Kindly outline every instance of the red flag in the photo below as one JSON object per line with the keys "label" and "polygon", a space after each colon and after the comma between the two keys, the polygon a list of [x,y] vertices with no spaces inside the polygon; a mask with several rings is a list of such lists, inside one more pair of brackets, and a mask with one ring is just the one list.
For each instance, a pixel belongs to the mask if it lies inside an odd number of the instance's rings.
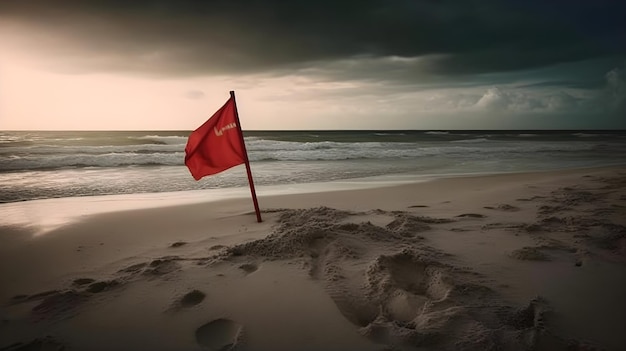
{"label": "red flag", "polygon": [[186,155],[185,160],[185,164],[189,169],[194,179],[198,180],[205,176],[218,173],[235,166],[246,162],[247,156],[242,141],[241,131],[236,114],[236,108],[233,94],[231,94],[231,98],[208,120],[201,126],[190,134],[185,150]]}

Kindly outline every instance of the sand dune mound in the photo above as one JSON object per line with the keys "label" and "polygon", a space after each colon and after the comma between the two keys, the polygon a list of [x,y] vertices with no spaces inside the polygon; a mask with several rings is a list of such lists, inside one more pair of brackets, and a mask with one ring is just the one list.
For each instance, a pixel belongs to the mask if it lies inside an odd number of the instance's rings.
{"label": "sand dune mound", "polygon": [[358,242],[394,242],[421,238],[416,234],[430,229],[429,223],[443,223],[448,220],[414,216],[404,213],[389,213],[391,221],[386,227],[377,226],[369,222],[353,223],[343,221],[348,217],[360,214],[323,207],[297,210],[285,210],[280,216],[272,234],[262,239],[231,247],[226,250],[226,256],[232,256],[253,255],[270,259],[285,259],[299,257],[309,257],[316,258],[322,255],[325,250],[334,250],[341,253],[350,258],[357,258],[360,246]]}
{"label": "sand dune mound", "polygon": [[336,238],[337,234],[332,229],[333,223],[347,216],[348,212],[336,211],[323,207],[318,209],[302,210],[292,210],[282,213],[274,232],[265,238],[231,247],[226,250],[228,256],[236,256],[249,255],[263,257],[269,259],[285,259],[297,257],[315,256],[317,250]]}

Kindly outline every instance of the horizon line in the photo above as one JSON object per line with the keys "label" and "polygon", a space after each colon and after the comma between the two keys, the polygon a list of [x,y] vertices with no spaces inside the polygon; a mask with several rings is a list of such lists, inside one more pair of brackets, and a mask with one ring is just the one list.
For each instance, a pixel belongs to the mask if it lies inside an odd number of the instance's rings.
{"label": "horizon line", "polygon": [[[243,129],[242,132],[394,132],[405,131],[426,132],[431,131],[438,132],[461,131],[471,132],[472,131],[532,131],[536,132],[563,131],[567,132],[572,131],[598,131],[611,132],[626,131],[626,128],[598,129],[585,128],[583,129],[569,129],[546,128],[542,129]],[[190,132],[196,129],[8,129],[6,130],[0,130],[0,132]]]}

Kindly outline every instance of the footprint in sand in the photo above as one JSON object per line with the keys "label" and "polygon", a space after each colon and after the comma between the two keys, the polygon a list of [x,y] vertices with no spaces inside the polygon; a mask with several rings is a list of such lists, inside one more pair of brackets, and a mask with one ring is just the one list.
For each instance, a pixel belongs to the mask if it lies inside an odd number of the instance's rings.
{"label": "footprint in sand", "polygon": [[12,297],[11,302],[12,304],[16,304],[30,301],[41,300],[47,297],[59,294],[59,290],[49,290],[51,291],[47,291],[31,295],[22,294],[18,295]]}
{"label": "footprint in sand", "polygon": [[143,270],[148,264],[148,263],[143,262],[145,263],[142,263],[134,264],[125,268],[119,270],[118,273],[123,273],[133,275],[131,274],[136,274],[142,272]]}
{"label": "footprint in sand", "polygon": [[530,303],[526,307],[515,312],[506,318],[504,322],[518,330],[532,328],[545,329],[545,320],[547,315],[550,311],[547,301],[541,297],[537,297],[530,301]]}
{"label": "footprint in sand", "polygon": [[160,276],[165,275],[171,273],[180,269],[180,264],[175,261],[179,258],[175,256],[173,257],[166,257],[159,259],[153,260],[143,272],[144,275],[155,276]]}
{"label": "footprint in sand", "polygon": [[377,320],[381,317],[388,318],[389,323],[407,324],[427,312],[439,302],[445,300],[452,286],[443,280],[445,268],[434,262],[422,259],[418,254],[410,251],[403,251],[390,256],[382,255],[375,259],[366,270],[364,278],[365,294],[354,290],[349,286],[359,286],[357,282],[347,283],[343,280],[333,281],[327,281],[326,289],[329,294],[344,317],[357,326],[365,328],[364,334],[379,340],[378,336],[372,335],[373,329],[380,329]]}
{"label": "footprint in sand", "polygon": [[81,286],[93,283],[95,282],[95,280],[91,278],[79,278],[77,279],[76,279],[71,283],[75,286]]}
{"label": "footprint in sand", "polygon": [[517,207],[512,205],[506,204],[501,204],[496,207],[497,210],[514,212],[519,210],[521,209]]}
{"label": "footprint in sand", "polygon": [[510,212],[518,211],[520,210],[518,207],[507,204],[500,204],[495,207],[493,206],[485,206],[482,208],[493,210],[507,211]]}
{"label": "footprint in sand", "polygon": [[104,291],[109,290],[121,284],[119,281],[115,280],[110,280],[108,281],[104,281],[94,282],[89,285],[86,290],[87,292],[94,293],[99,293]]}
{"label": "footprint in sand", "polygon": [[249,274],[250,274],[258,270],[258,266],[256,264],[252,263],[247,263],[237,267],[240,269],[244,271],[246,275]]}
{"label": "footprint in sand", "polygon": [[182,241],[178,241],[173,243],[170,245],[170,248],[177,248],[183,246],[187,244],[187,242]]}
{"label": "footprint in sand", "polygon": [[519,198],[515,200],[517,201],[531,201],[539,199],[544,199],[547,197],[543,196],[534,196],[530,198]]}
{"label": "footprint in sand", "polygon": [[550,257],[540,250],[542,248],[536,247],[525,247],[513,251],[508,255],[511,257],[519,260],[530,261],[550,261]]}
{"label": "footprint in sand", "polygon": [[179,302],[179,306],[184,307],[191,307],[196,305],[200,303],[204,300],[206,296],[202,291],[196,290],[192,290],[192,291],[186,294],[181,298]]}
{"label": "footprint in sand", "polygon": [[175,313],[185,309],[191,308],[201,303],[206,298],[206,294],[199,290],[195,289],[174,300],[170,307],[166,311],[166,313]]}
{"label": "footprint in sand", "polygon": [[406,251],[390,256],[379,256],[376,260],[367,270],[368,280],[371,296],[378,296],[379,302],[395,320],[406,321],[413,319],[423,311],[423,306],[430,301],[434,302],[445,299],[452,286],[444,282],[443,276],[444,268],[424,260],[410,251]]}
{"label": "footprint in sand", "polygon": [[72,311],[85,301],[87,297],[83,294],[72,290],[68,290],[70,291],[56,292],[47,296],[38,304],[32,308],[32,313],[41,318],[52,318],[61,317]]}
{"label": "footprint in sand", "polygon": [[467,213],[459,215],[455,216],[457,217],[464,218],[485,218],[486,216],[481,214],[471,213]]}
{"label": "footprint in sand", "polygon": [[242,342],[243,326],[229,319],[220,318],[207,323],[198,328],[195,333],[196,340],[198,344],[211,350],[233,350]]}

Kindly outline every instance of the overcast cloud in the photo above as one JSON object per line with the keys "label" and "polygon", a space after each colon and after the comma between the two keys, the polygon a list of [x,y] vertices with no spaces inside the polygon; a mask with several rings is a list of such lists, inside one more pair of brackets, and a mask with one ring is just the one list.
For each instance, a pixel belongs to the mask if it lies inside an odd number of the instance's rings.
{"label": "overcast cloud", "polygon": [[[27,55],[36,64],[51,72],[73,75],[107,73],[157,79],[180,79],[205,76],[236,77],[250,80],[283,77],[302,77],[312,82],[335,84],[333,89],[301,89],[291,98],[302,99],[333,94],[337,97],[377,96],[386,102],[418,92],[432,92],[430,101],[444,111],[459,110],[520,114],[576,114],[602,115],[599,127],[626,128],[626,20],[626,2],[610,0],[560,0],[548,1],[444,0],[278,1],[228,0],[210,1],[173,0],[6,0],[0,2],[0,34],[6,48],[21,55]],[[183,94],[193,101],[205,97],[201,89],[190,87]],[[432,107],[407,105],[407,109]]]}

